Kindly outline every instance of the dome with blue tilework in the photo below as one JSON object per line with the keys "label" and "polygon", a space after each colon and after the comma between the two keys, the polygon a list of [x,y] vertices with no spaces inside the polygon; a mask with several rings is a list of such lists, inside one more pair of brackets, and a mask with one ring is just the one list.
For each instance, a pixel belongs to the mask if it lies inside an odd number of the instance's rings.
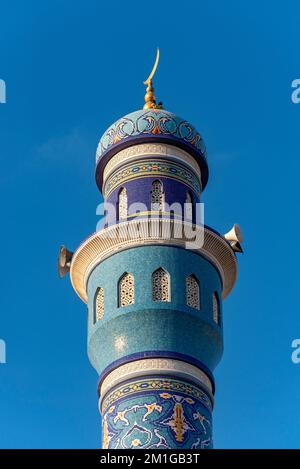
{"label": "dome with blue tilework", "polygon": [[150,143],[148,142],[164,143],[176,146],[186,151],[193,156],[201,168],[202,184],[203,190],[208,180],[208,169],[206,159],[206,151],[204,142],[201,136],[189,122],[174,114],[163,109],[150,109],[146,110],[142,109],[131,113],[119,119],[107,129],[101,138],[96,153],[96,178],[99,189],[102,183],[102,175],[105,165],[112,156],[124,148],[141,143]]}

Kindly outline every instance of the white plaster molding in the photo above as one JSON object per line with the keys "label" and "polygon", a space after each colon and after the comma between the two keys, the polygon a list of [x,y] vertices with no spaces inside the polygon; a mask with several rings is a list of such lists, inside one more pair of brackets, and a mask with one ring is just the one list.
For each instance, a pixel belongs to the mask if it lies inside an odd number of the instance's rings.
{"label": "white plaster molding", "polygon": [[[87,303],[87,281],[90,273],[101,261],[113,254],[132,247],[150,245],[161,245],[178,246],[190,249],[208,259],[218,270],[223,282],[223,299],[229,294],[235,283],[237,276],[237,262],[233,251],[224,238],[212,230],[178,220],[162,219],[133,219],[98,231],[85,240],[74,253],[71,264],[70,275],[72,286],[82,300]],[[195,241],[191,241],[190,234],[194,228]]]}
{"label": "white plaster molding", "polygon": [[146,158],[150,156],[156,158],[169,159],[180,163],[184,163],[190,167],[196,174],[199,179],[200,186],[201,188],[201,173],[200,168],[194,158],[185,151],[178,148],[172,145],[156,143],[148,143],[144,144],[139,144],[123,149],[111,158],[106,165],[103,174],[103,188],[107,179],[116,169],[120,168],[123,164],[128,163],[134,160],[138,161]]}
{"label": "white plaster molding", "polygon": [[100,390],[100,405],[103,398],[111,388],[129,379],[150,375],[169,375],[175,378],[181,378],[190,380],[205,387],[209,392],[212,399],[212,385],[210,380],[206,374],[202,370],[195,366],[186,362],[180,360],[165,358],[147,358],[130,362],[120,366],[112,371],[103,381]]}

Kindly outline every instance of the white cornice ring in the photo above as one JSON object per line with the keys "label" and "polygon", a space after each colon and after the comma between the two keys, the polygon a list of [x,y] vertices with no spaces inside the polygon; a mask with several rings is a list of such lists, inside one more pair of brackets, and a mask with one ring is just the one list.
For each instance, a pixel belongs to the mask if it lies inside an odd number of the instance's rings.
{"label": "white cornice ring", "polygon": [[104,396],[115,386],[123,382],[123,381],[138,377],[140,378],[149,375],[170,375],[174,377],[179,377],[191,380],[195,383],[205,387],[209,391],[211,399],[213,399],[212,383],[206,374],[196,366],[180,360],[165,358],[148,358],[127,363],[120,366],[109,373],[102,383],[99,390],[100,398],[99,404]]}
{"label": "white cornice ring", "polygon": [[[106,258],[116,253],[133,247],[149,245],[161,245],[178,246],[193,250],[207,259],[218,269],[223,282],[223,288],[222,297],[225,298],[233,288],[237,277],[237,263],[235,255],[232,249],[223,237],[210,229],[179,220],[175,220],[154,218],[150,219],[136,219],[114,225],[96,232],[84,241],[74,253],[71,264],[70,275],[72,286],[81,299],[87,303],[87,281],[90,274],[97,265]],[[190,232],[194,228],[195,241],[191,241]]]}

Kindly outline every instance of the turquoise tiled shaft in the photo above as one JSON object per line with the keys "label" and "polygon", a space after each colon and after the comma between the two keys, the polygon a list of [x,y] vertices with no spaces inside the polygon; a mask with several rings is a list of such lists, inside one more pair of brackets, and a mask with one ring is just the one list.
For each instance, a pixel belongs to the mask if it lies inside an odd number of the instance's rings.
{"label": "turquoise tiled shaft", "polygon": [[88,306],[88,356],[98,375],[99,408],[102,418],[102,447],[122,449],[200,449],[213,447],[212,426],[212,415],[214,400],[214,384],[213,371],[221,359],[223,351],[223,323],[222,300],[229,294],[235,283],[237,271],[235,252],[238,246],[235,232],[224,236],[199,222],[198,211],[202,193],[208,180],[208,171],[205,146],[201,136],[190,123],[174,114],[157,107],[154,102],[152,108],[140,110],[127,115],[111,125],[101,138],[96,155],[96,180],[105,202],[102,228],[84,241],[74,253],[70,262],[70,278],[75,291]]}
{"label": "turquoise tiled shaft", "polygon": [[[205,365],[208,369],[213,370],[221,358],[223,348],[221,324],[217,325],[213,319],[213,307],[212,303],[213,293],[217,292],[221,296],[222,285],[219,273],[213,265],[201,256],[189,250],[166,246],[148,246],[129,249],[113,255],[98,265],[91,274],[88,282],[89,312],[88,351],[91,362],[100,375],[110,363],[131,355],[149,351],[154,353],[159,351],[170,352],[189,356],[191,361],[197,360]],[[151,275],[158,267],[162,267],[168,272],[170,280],[170,302],[153,301]],[[124,272],[130,272],[135,280],[135,303],[122,308],[118,307],[118,283]],[[186,279],[191,273],[198,277],[201,286],[200,297],[200,311],[186,305]],[[103,288],[105,313],[101,321],[95,321],[94,298],[99,284]],[[119,345],[122,338],[122,347]]]}

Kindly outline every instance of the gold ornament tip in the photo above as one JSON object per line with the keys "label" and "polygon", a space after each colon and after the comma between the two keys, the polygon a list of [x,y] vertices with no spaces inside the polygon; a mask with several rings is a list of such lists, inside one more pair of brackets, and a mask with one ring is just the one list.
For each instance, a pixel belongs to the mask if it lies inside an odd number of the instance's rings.
{"label": "gold ornament tip", "polygon": [[159,62],[160,54],[160,50],[158,47],[157,50],[155,62],[151,72],[147,79],[147,80],[144,81],[144,84],[147,85],[146,93],[144,98],[145,100],[144,109],[159,108],[163,107],[162,106],[161,102],[158,107],[156,104],[156,98],[154,94],[154,88],[152,83],[152,79],[156,71]]}
{"label": "gold ornament tip", "polygon": [[157,50],[155,62],[151,72],[147,79],[143,83],[146,85],[150,84],[155,73],[159,62],[160,56],[160,50],[157,46]]}

